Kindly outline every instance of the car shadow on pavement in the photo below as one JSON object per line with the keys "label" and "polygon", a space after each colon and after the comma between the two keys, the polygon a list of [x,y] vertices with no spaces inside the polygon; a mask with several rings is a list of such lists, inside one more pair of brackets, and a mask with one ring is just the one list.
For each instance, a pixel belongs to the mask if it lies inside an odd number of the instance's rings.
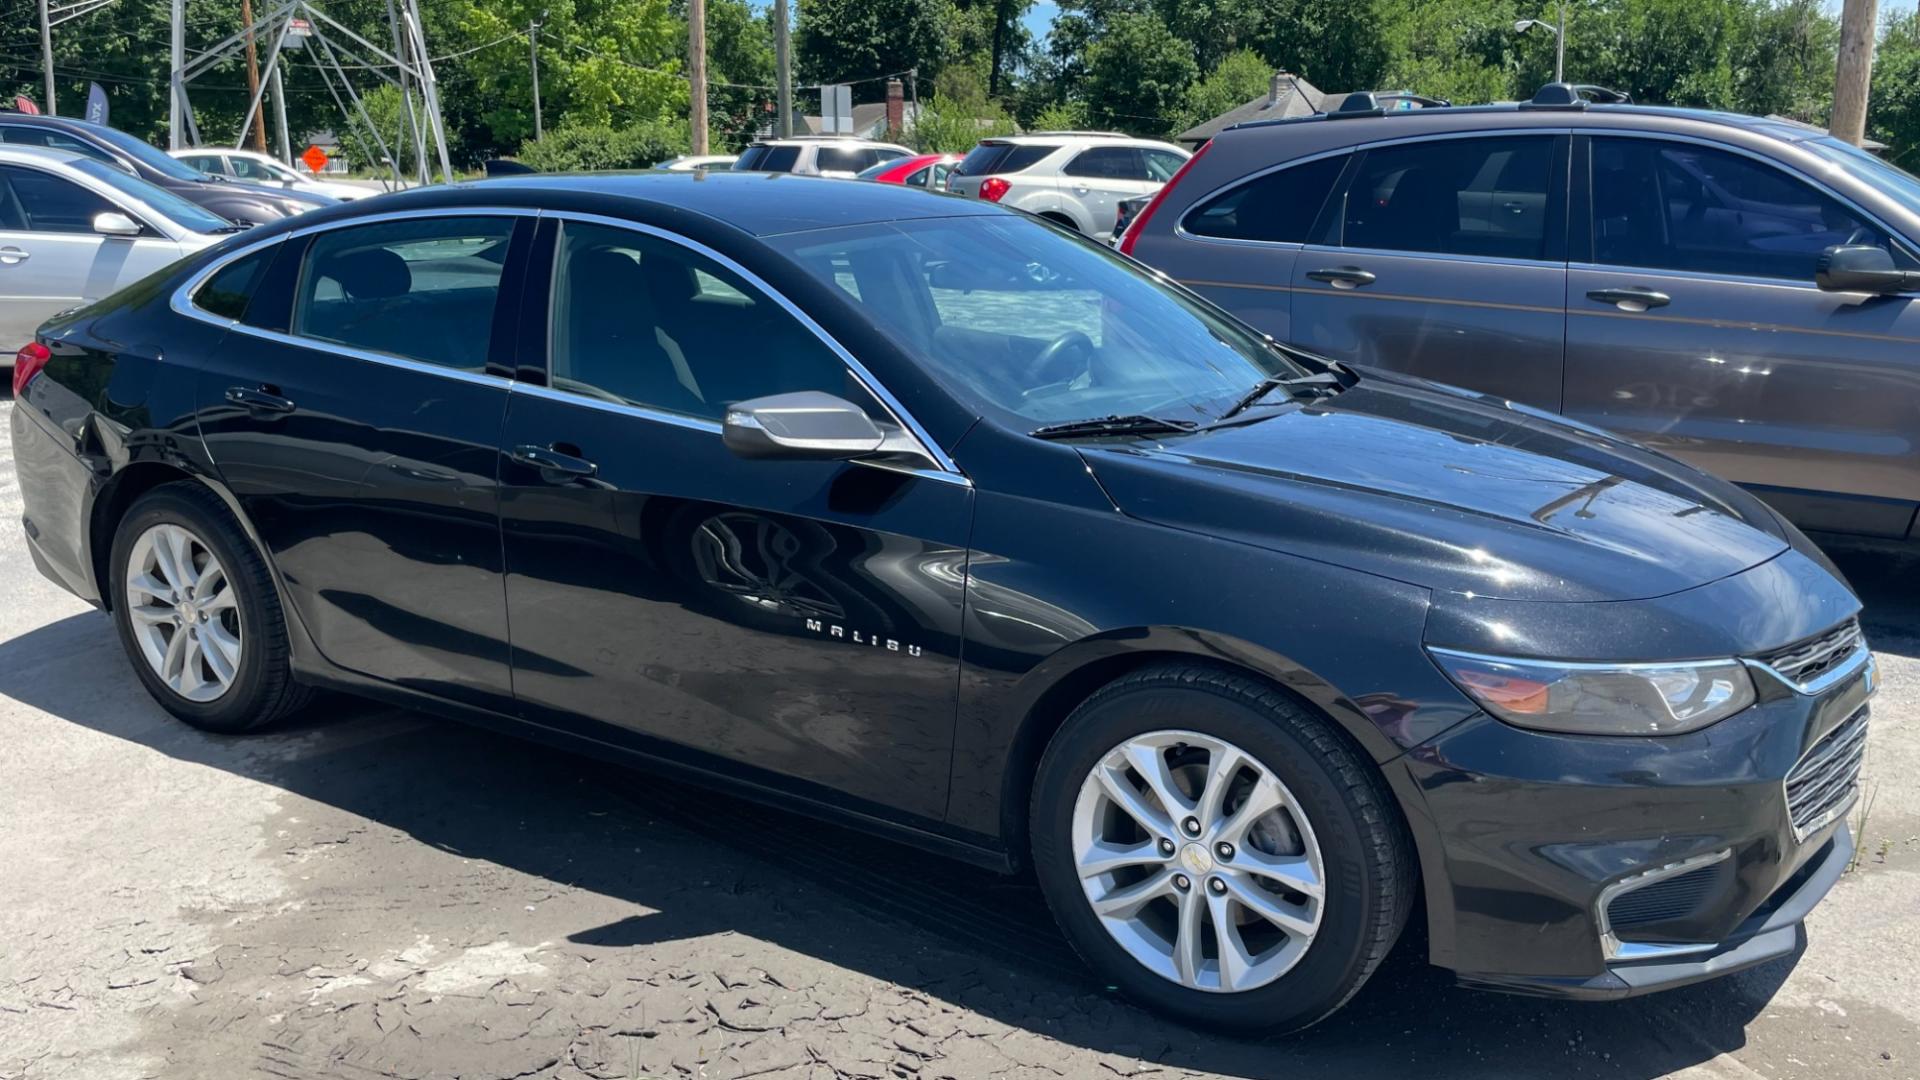
{"label": "car shadow on pavement", "polygon": [[[1315,1029],[1287,1039],[1249,1040],[1196,1031],[1137,1010],[1097,984],[1060,939],[1034,886],[828,824],[450,722],[343,698],[330,698],[297,722],[251,737],[218,737],[177,724],[151,702],[127,668],[106,615],[87,612],[0,643],[0,695],[171,757],[235,773],[404,834],[425,845],[619,902],[598,907],[633,911],[597,925],[563,928],[564,948],[593,961],[597,972],[646,968],[648,946],[732,933],[913,990],[942,1004],[1104,1055],[1161,1062],[1162,1066],[1250,1077],[1463,1076],[1658,1076],[1738,1048],[1798,958],[1788,958],[1735,977],[1631,1001],[1578,1005],[1456,989],[1446,973],[1423,964],[1416,930],[1347,1008]],[[1067,1075],[1105,1074],[1089,1057]]]}
{"label": "car shadow on pavement", "polygon": [[1874,649],[1911,657],[1920,657],[1920,543],[1819,535],[1814,537],[1843,573],[1863,602],[1862,624]]}

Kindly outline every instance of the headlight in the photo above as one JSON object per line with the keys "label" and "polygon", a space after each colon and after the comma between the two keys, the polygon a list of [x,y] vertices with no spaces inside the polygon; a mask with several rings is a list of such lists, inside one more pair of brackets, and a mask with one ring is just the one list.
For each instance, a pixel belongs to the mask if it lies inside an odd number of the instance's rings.
{"label": "headlight", "polygon": [[1646,664],[1598,664],[1509,659],[1434,648],[1429,650],[1450,678],[1493,715],[1517,726],[1548,731],[1595,735],[1672,735],[1699,730],[1738,712],[1754,702],[1754,685],[1745,664],[1734,659]]}

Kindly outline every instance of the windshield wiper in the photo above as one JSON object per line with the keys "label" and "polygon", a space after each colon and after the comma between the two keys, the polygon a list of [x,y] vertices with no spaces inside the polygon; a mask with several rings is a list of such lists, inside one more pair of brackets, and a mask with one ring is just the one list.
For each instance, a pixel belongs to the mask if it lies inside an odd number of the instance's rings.
{"label": "windshield wiper", "polygon": [[1288,390],[1290,399],[1305,395],[1318,397],[1336,393],[1345,388],[1345,384],[1338,374],[1328,371],[1299,376],[1265,378],[1220,416],[1220,420],[1230,419],[1257,404],[1276,389]]}
{"label": "windshield wiper", "polygon": [[1061,439],[1085,437],[1191,433],[1200,427],[1195,421],[1156,417],[1142,414],[1128,414],[1072,421],[1043,426],[1029,432],[1034,437],[1044,439]]}

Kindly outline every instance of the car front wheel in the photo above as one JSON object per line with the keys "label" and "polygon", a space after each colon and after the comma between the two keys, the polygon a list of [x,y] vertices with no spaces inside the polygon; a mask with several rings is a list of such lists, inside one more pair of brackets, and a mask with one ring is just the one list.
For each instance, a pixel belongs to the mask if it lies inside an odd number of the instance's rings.
{"label": "car front wheel", "polygon": [[1276,688],[1230,671],[1203,665],[1176,665],[1137,672],[1105,687],[1076,709],[1050,743],[1035,783],[1031,839],[1037,876],[1062,929],[1094,970],[1134,999],[1197,1024],[1234,1029],[1297,1030],[1330,1014],[1356,992],[1389,951],[1404,924],[1414,894],[1410,843],[1377,769],[1338,732]]}

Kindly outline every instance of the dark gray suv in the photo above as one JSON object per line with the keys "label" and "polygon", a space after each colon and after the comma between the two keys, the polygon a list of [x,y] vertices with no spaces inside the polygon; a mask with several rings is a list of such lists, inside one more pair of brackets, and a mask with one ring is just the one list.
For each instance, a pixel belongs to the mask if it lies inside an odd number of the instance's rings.
{"label": "dark gray suv", "polygon": [[1618,431],[1752,488],[1802,528],[1920,540],[1920,179],[1805,125],[1722,113],[1637,106],[1609,91],[1554,83],[1527,103],[1458,108],[1412,95],[1354,95],[1342,112],[1232,127],[1214,138],[1129,229],[1120,246],[1276,337],[1344,361],[1412,372]]}

